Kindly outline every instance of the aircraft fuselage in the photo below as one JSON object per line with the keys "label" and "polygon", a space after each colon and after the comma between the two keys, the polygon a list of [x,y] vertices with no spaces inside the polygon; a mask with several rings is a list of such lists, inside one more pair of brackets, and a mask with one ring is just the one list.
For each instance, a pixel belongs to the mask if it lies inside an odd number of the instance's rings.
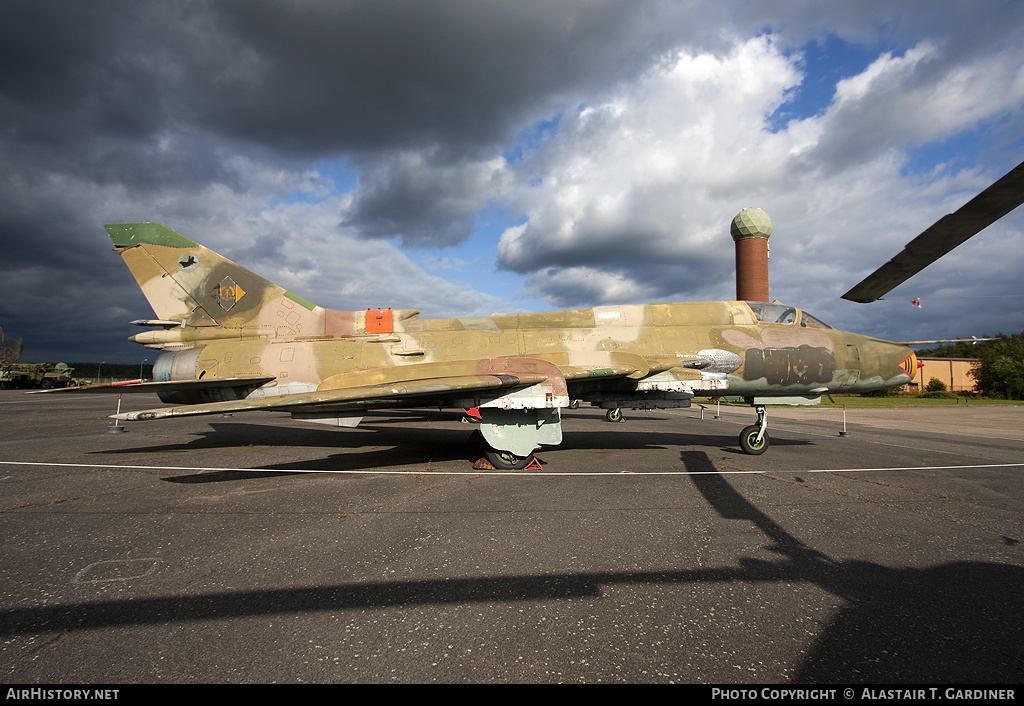
{"label": "aircraft fuselage", "polygon": [[[262,386],[260,396],[315,391],[324,381],[339,375],[425,363],[446,363],[524,355],[570,366],[578,362],[595,374],[567,380],[571,397],[580,398],[608,389],[627,390],[661,375],[662,389],[686,390],[696,395],[781,396],[870,391],[907,383],[913,370],[902,364],[913,352],[905,346],[830,328],[796,308],[725,301],[610,306],[475,318],[422,319],[412,310],[373,310],[345,313],[353,317],[350,333],[338,336],[288,331],[285,336],[244,337],[245,331],[220,328],[215,331],[199,328],[175,330],[177,341],[162,344],[188,348],[162,355],[154,369],[155,381],[272,376],[275,380]],[[180,403],[211,402],[229,391],[213,390],[200,393],[174,393],[164,401]],[[628,376],[605,380],[599,373],[603,360],[610,371],[617,363],[630,362],[636,369]],[[757,314],[766,306],[783,321],[759,321]]]}

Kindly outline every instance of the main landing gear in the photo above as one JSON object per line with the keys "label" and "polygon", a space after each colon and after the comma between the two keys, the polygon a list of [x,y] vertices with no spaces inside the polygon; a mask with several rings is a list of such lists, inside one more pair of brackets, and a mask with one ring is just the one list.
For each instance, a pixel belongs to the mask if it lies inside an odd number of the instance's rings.
{"label": "main landing gear", "polygon": [[540,445],[558,445],[562,439],[559,408],[517,409],[483,408],[478,409],[480,417],[480,431],[487,445],[483,455],[496,470],[524,470],[534,462],[534,449]]}
{"label": "main landing gear", "polygon": [[764,453],[767,449],[769,445],[769,436],[767,432],[767,421],[765,405],[754,405],[758,416],[758,420],[756,424],[744,428],[739,435],[739,444],[744,452],[751,455],[759,455]]}

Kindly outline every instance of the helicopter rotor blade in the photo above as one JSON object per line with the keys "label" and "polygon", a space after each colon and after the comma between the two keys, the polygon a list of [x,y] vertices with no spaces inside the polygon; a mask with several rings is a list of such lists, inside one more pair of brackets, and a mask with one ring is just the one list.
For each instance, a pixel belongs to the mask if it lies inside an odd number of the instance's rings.
{"label": "helicopter rotor blade", "polygon": [[1024,203],[1024,161],[955,212],[943,217],[907,244],[901,252],[843,295],[843,299],[863,303],[875,301],[976,234]]}

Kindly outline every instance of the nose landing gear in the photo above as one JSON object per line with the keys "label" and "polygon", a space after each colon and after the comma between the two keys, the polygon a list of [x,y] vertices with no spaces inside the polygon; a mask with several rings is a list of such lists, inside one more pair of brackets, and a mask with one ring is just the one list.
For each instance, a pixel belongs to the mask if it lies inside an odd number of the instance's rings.
{"label": "nose landing gear", "polygon": [[767,449],[769,445],[769,437],[767,431],[767,421],[765,405],[754,405],[759,421],[755,424],[744,428],[739,435],[739,442],[740,446],[745,453],[752,455],[759,455],[764,453]]}

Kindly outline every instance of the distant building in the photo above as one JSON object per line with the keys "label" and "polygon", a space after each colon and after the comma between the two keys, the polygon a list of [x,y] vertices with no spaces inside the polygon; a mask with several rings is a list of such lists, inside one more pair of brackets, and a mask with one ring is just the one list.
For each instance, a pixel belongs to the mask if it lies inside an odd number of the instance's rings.
{"label": "distant building", "polygon": [[909,390],[922,392],[932,378],[938,379],[945,383],[948,390],[952,392],[964,391],[971,392],[976,392],[976,383],[969,373],[981,360],[974,358],[956,358],[918,357],[920,366],[913,382],[908,385]]}

